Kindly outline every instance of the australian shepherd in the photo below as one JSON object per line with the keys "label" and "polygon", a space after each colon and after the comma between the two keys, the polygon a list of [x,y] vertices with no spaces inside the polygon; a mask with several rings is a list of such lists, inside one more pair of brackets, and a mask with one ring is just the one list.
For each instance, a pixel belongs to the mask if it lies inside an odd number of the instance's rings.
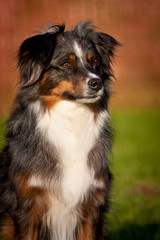
{"label": "australian shepherd", "polygon": [[55,25],[50,27],[47,32],[32,37],[25,40],[20,47],[18,53],[18,64],[20,71],[20,77],[19,86],[11,115],[7,123],[7,144],[0,156],[0,240],[99,240],[106,239],[104,232],[104,214],[106,210],[111,181],[111,176],[108,165],[108,154],[110,153],[112,136],[109,125],[108,102],[110,95],[110,81],[113,74],[111,67],[111,62],[115,49],[119,44],[114,38],[104,33],[96,31],[94,27],[88,22],[80,22],[72,31],[64,31],[65,25]]}

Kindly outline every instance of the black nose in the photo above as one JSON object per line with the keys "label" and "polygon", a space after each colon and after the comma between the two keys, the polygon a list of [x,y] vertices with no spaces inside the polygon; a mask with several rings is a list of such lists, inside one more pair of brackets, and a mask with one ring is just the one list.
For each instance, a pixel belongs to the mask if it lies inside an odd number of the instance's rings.
{"label": "black nose", "polygon": [[102,87],[102,80],[99,78],[93,78],[89,80],[88,83],[89,87],[94,90],[97,91],[101,89]]}

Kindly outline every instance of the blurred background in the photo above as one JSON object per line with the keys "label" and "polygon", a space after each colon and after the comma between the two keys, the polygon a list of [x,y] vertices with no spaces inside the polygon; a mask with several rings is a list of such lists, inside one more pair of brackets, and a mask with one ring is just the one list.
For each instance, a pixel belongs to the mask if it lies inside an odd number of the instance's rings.
{"label": "blurred background", "polygon": [[113,151],[113,159],[111,162],[111,168],[114,175],[113,187],[111,197],[111,207],[110,212],[107,216],[109,233],[111,239],[117,239],[130,240],[134,239],[143,240],[160,239],[160,125],[160,66],[159,62],[160,54],[160,0],[154,0],[56,0],[0,0],[0,71],[1,75],[0,80],[0,117],[1,131],[0,144],[2,149],[4,142],[4,129],[3,125],[10,108],[15,95],[18,79],[18,72],[16,69],[16,51],[24,39],[36,34],[36,31],[43,30],[49,22],[54,24],[66,22],[66,29],[70,29],[81,20],[89,20],[102,31],[111,35],[123,44],[116,53],[117,57],[114,61],[114,69],[117,80],[113,80],[113,94],[110,104],[110,109],[113,125],[116,130],[115,141]]}
{"label": "blurred background", "polygon": [[115,94],[112,100],[111,106],[117,109],[121,108],[140,107],[155,107],[160,105],[160,96],[159,92],[160,86],[160,67],[159,63],[160,49],[160,1],[158,0],[78,0],[6,0],[0,2],[0,57],[1,55],[0,68],[1,75],[0,82],[0,109],[1,113],[7,113],[14,96],[18,75],[15,69],[15,58],[17,49],[24,39],[33,35],[38,31],[46,27],[48,23],[66,23],[66,29],[70,29],[80,21],[85,19],[90,20],[101,30],[113,36],[123,44],[117,53],[115,68],[116,76],[118,80],[114,85]]}

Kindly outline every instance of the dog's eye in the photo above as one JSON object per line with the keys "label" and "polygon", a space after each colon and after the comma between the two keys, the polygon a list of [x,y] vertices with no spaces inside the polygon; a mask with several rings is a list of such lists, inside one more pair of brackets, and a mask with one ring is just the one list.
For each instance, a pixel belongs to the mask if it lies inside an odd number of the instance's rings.
{"label": "dog's eye", "polygon": [[93,64],[98,64],[99,61],[97,57],[93,59]]}
{"label": "dog's eye", "polygon": [[72,67],[71,63],[67,62],[65,62],[64,64],[63,62],[63,67],[67,68],[71,68]]}

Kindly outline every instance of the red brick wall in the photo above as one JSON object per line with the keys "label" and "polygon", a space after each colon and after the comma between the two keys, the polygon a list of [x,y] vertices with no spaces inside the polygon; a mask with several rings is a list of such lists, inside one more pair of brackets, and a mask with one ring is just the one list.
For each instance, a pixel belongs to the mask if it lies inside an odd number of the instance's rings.
{"label": "red brick wall", "polygon": [[100,29],[112,35],[124,44],[120,49],[117,54],[115,69],[118,81],[114,82],[114,88],[115,92],[114,97],[111,102],[111,107],[115,108],[145,106],[160,106],[160,66],[159,62],[160,54],[160,1],[158,0],[94,0],[6,0],[0,1],[0,70],[1,75],[0,80],[0,113],[7,113],[15,94],[16,84],[18,80],[18,70],[15,71],[16,66],[15,55],[20,43],[26,38],[36,33],[34,32],[46,26],[48,22],[55,23],[65,22],[67,30],[80,21],[84,19],[89,19]]}

